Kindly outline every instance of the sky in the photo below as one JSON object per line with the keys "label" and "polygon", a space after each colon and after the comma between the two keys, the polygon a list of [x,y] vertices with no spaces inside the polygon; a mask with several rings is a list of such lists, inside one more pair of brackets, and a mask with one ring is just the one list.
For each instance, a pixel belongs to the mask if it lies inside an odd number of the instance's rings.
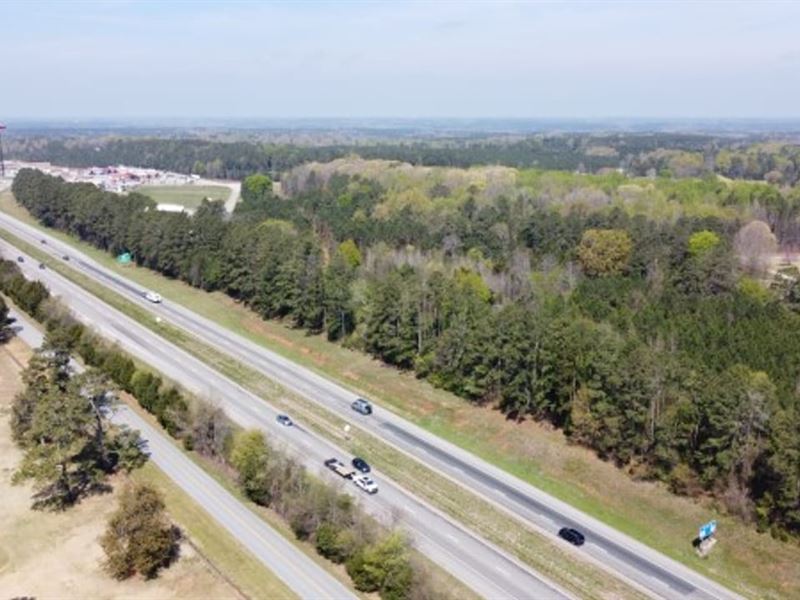
{"label": "sky", "polygon": [[454,117],[459,118],[797,118],[800,114],[800,2],[663,2],[642,0],[635,2],[273,2],[3,2],[0,12],[0,121],[21,118],[304,118]]}

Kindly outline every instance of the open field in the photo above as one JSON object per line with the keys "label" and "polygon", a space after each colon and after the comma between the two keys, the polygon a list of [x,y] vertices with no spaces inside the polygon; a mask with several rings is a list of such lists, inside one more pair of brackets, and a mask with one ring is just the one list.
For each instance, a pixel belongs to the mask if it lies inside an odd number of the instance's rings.
{"label": "open field", "polygon": [[[108,516],[116,506],[115,497],[124,478],[118,475],[113,482],[115,491],[108,495],[90,497],[64,513],[34,512],[30,509],[30,486],[11,486],[10,478],[22,454],[11,441],[8,420],[9,406],[14,395],[21,387],[20,370],[30,355],[30,350],[16,339],[0,349],[0,427],[0,494],[3,499],[3,509],[0,513],[0,587],[9,597],[68,598],[126,598],[159,599],[201,597],[241,599],[241,594],[214,571],[206,560],[195,552],[190,544],[182,543],[180,559],[156,579],[146,582],[138,578],[122,582],[116,581],[101,570],[102,551],[97,541],[104,529]],[[174,518],[173,505],[170,501],[170,511]]]}
{"label": "open field", "polygon": [[207,197],[213,200],[227,201],[232,191],[228,188],[223,186],[203,185],[176,185],[174,186],[142,186],[134,190],[150,197],[159,203],[172,204],[178,204],[183,206],[188,209],[195,209],[202,203],[203,199]]}
{"label": "open field", "polygon": [[[519,424],[506,421],[500,413],[489,408],[475,407],[412,376],[386,367],[368,357],[272,321],[266,321],[219,293],[209,294],[143,269],[118,267],[110,256],[52,230],[51,234],[73,244],[105,265],[225,326],[238,333],[368,395],[415,422],[465,448],[680,561],[746,595],[761,597],[790,597],[800,595],[800,549],[796,544],[779,542],[701,503],[672,495],[659,484],[637,482],[583,448],[569,445],[561,433],[531,421]],[[698,525],[713,517],[720,521],[720,542],[707,560],[696,559],[690,544]],[[34,220],[7,194],[0,194],[0,208],[33,224]]]}

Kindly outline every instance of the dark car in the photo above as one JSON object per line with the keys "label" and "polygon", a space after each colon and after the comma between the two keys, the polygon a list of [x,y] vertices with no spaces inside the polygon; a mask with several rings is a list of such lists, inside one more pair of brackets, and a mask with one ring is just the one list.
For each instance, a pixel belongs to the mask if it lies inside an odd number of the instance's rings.
{"label": "dark car", "polygon": [[284,414],[279,414],[276,419],[278,423],[284,426],[292,426],[293,422],[289,416]]}
{"label": "dark car", "polygon": [[70,260],[70,257],[67,255],[62,256],[63,260],[68,261]]}
{"label": "dark car", "polygon": [[352,466],[359,471],[363,473],[368,473],[372,470],[368,463],[364,460],[357,457],[352,460]]}
{"label": "dark car", "polygon": [[351,404],[351,408],[356,411],[364,415],[368,415],[372,414],[372,406],[368,401],[361,398],[359,398]]}
{"label": "dark car", "polygon": [[47,244],[46,240],[44,239],[42,239],[40,240],[41,244]]}
{"label": "dark car", "polygon": [[585,540],[585,536],[580,532],[572,528],[563,528],[559,530],[558,535],[563,539],[576,546],[580,546],[584,544]]}
{"label": "dark car", "polygon": [[40,263],[39,265],[39,269],[45,269],[46,267],[44,263]]}
{"label": "dark car", "polygon": [[19,263],[23,263],[24,262],[24,258],[22,256],[18,256],[17,260]]}

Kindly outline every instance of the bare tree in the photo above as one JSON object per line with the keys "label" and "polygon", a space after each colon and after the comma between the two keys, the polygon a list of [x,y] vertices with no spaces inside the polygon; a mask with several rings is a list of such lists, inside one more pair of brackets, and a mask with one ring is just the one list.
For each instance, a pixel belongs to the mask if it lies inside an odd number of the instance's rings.
{"label": "bare tree", "polygon": [[764,221],[755,220],[742,227],[735,236],[734,245],[735,252],[742,267],[750,272],[759,273],[767,270],[772,257],[777,251],[778,246],[776,237]]}

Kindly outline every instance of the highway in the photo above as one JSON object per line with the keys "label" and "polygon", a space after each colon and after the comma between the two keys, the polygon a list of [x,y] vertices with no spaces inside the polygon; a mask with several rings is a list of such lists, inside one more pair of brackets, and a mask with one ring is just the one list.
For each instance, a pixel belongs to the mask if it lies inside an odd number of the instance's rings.
{"label": "highway", "polygon": [[[112,420],[116,423],[138,430],[147,443],[145,450],[154,463],[196,502],[200,505],[259,560],[301,598],[311,600],[323,598],[348,599],[356,600],[357,596],[247,508],[173,445],[171,441],[136,413],[123,404],[114,406]],[[38,348],[43,342],[43,334],[32,325],[28,318],[12,310],[9,315],[16,320],[14,328],[18,337],[32,348]],[[80,372],[81,366],[73,362],[73,367]]]}
{"label": "highway", "polygon": [[586,545],[574,551],[585,553],[599,563],[658,597],[669,598],[739,598],[732,591],[582,512],[379,406],[370,417],[363,417],[351,410],[350,404],[358,395],[324,377],[240,336],[178,304],[167,301],[158,306],[142,300],[143,288],[105,268],[81,253],[34,228],[0,212],[0,225],[32,244],[47,237],[50,250],[56,257],[65,252],[73,257],[72,266],[172,324],[182,328],[208,344],[267,375],[291,390],[325,407],[424,463],[524,522],[530,523],[555,535],[561,527],[572,526],[586,534]]}
{"label": "highway", "polygon": [[[82,288],[49,269],[39,269],[36,261],[4,241],[0,241],[0,248],[6,257],[23,256],[25,261],[20,265],[27,277],[42,280],[54,295],[60,296],[78,318],[137,358],[149,364],[193,393],[218,402],[232,420],[244,427],[256,427],[265,431],[270,439],[281,444],[310,470],[331,481],[339,482],[345,491],[354,495],[365,509],[386,523],[398,522],[404,526],[416,548],[485,598],[567,598],[571,596],[501,549],[483,540],[433,507],[386,479],[375,476],[381,492],[373,496],[366,495],[322,467],[323,460],[335,456],[348,461],[351,457],[327,441],[300,426],[288,428],[276,424],[277,412],[265,402],[205,364],[104,303]],[[48,236],[48,243],[39,247],[57,256],[70,255],[70,264],[92,272],[87,258]],[[42,235],[37,233],[32,242],[39,244]],[[29,231],[24,237],[31,240]]]}

